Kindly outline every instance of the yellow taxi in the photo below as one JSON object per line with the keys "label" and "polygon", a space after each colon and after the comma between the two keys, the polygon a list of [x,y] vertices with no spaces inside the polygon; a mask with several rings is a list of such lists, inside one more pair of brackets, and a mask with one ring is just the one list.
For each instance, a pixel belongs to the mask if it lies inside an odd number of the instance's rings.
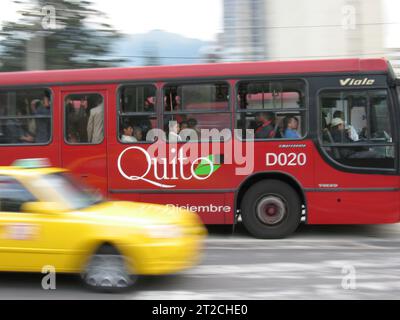
{"label": "yellow taxi", "polygon": [[119,289],[131,286],[139,275],[157,275],[174,273],[192,266],[199,262],[206,231],[196,214],[185,210],[160,205],[117,201],[106,201],[99,196],[87,190],[63,169],[46,167],[41,160],[19,160],[12,167],[0,167],[0,271],[42,272],[43,268],[53,267],[57,273],[80,273],[85,284],[93,288]]}

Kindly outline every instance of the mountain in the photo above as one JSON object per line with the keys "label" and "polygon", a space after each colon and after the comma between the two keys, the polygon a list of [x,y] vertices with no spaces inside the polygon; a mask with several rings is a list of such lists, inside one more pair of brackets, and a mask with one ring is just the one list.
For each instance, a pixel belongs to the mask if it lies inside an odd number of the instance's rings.
{"label": "mountain", "polygon": [[121,65],[124,66],[145,65],[154,64],[192,64],[201,62],[201,53],[203,49],[208,47],[209,43],[201,40],[188,38],[180,35],[160,30],[154,30],[147,33],[141,34],[128,35],[124,36],[116,42],[112,55],[123,58],[127,61]]}

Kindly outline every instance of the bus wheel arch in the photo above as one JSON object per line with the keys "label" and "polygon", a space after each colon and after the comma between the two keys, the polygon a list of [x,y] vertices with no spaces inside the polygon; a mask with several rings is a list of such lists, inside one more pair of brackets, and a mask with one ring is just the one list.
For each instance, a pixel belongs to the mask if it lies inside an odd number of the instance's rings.
{"label": "bus wheel arch", "polygon": [[[303,211],[306,207],[306,200],[304,192],[298,181],[293,177],[285,173],[277,172],[267,172],[253,175],[246,179],[241,185],[236,195],[235,205],[240,212],[244,226],[250,231],[249,221],[253,219],[255,214],[260,221],[259,210],[267,210],[264,208],[261,209],[256,206],[274,207],[278,213],[283,210],[283,214],[292,212],[291,215],[295,215],[299,225],[303,218]],[[250,232],[255,236],[263,238],[269,238],[269,235],[256,235],[258,232]],[[271,230],[271,238],[280,237],[281,236],[273,236],[274,233],[279,234],[278,230]],[[279,229],[279,227],[270,225],[264,228]],[[266,191],[265,198],[263,194],[264,187]],[[258,203],[258,199],[262,200],[264,203]],[[283,221],[284,224],[292,223]],[[293,219],[285,216],[285,219]],[[253,220],[252,224],[257,223]],[[249,219],[250,215],[254,216]],[[277,192],[275,193],[275,187]],[[255,199],[256,194],[258,194]]]}

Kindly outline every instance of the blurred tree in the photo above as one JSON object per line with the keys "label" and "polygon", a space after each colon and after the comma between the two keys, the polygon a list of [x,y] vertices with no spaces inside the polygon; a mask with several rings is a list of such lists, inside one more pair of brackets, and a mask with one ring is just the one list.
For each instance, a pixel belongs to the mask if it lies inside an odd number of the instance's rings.
{"label": "blurred tree", "polygon": [[115,66],[125,60],[109,58],[107,54],[111,51],[113,43],[121,36],[106,21],[106,15],[93,8],[92,1],[62,0],[20,0],[15,2],[21,5],[20,13],[22,17],[18,22],[4,22],[0,35],[0,71],[15,71],[29,69],[64,69],[83,68],[104,67]]}

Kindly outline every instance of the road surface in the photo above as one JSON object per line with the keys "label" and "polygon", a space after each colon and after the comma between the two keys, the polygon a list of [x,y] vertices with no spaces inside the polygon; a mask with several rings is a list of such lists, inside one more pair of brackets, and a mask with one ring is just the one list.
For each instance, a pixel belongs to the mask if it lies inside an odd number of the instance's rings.
{"label": "road surface", "polygon": [[120,294],[106,294],[94,293],[83,287],[77,276],[56,275],[56,290],[43,290],[41,285],[42,275],[6,273],[0,274],[0,299],[193,299],[398,299],[400,295],[400,224],[398,225],[363,226],[303,226],[290,238],[282,240],[259,240],[251,238],[240,225],[232,236],[230,227],[214,227],[210,228],[203,260],[199,266],[177,275],[170,276],[141,278],[134,289]]}

